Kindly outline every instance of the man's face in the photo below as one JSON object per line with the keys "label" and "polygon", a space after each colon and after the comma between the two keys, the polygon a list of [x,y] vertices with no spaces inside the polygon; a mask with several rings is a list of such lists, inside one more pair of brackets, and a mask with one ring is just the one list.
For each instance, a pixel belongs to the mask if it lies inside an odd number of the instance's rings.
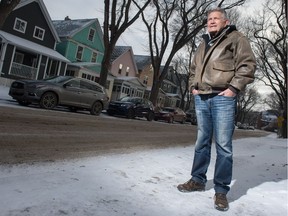
{"label": "man's face", "polygon": [[214,35],[229,24],[229,22],[226,18],[225,20],[224,17],[222,13],[215,11],[216,12],[212,12],[208,15],[207,28],[207,29],[210,34],[210,35]]}

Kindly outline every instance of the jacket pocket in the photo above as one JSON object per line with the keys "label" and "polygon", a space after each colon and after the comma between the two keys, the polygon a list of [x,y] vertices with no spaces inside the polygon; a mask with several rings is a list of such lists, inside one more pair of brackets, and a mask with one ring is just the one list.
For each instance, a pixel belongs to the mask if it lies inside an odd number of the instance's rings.
{"label": "jacket pocket", "polygon": [[228,62],[214,62],[213,61],[211,74],[209,74],[210,78],[208,78],[211,86],[214,87],[225,88],[229,86],[229,84],[234,76],[235,76],[235,68],[232,60]]}
{"label": "jacket pocket", "polygon": [[235,70],[235,68],[233,63],[232,61],[230,62],[213,62],[213,70],[216,70],[226,72],[234,72]]}

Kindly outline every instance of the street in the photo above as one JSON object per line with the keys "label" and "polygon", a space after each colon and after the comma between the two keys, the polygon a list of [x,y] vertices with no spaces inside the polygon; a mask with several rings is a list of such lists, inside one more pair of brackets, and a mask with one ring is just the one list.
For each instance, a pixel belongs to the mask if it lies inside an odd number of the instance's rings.
{"label": "street", "polygon": [[[124,153],[138,151],[142,149],[163,148],[179,146],[186,146],[194,144],[196,137],[197,127],[188,123],[184,124],[159,122],[154,121],[150,122],[145,119],[129,119],[118,117],[111,117],[103,113],[99,116],[92,116],[87,112],[75,113],[62,110],[46,110],[35,107],[23,107],[18,105],[12,101],[12,105],[4,106],[1,100],[0,109],[1,116],[0,133],[0,164],[30,163],[37,162],[48,162],[73,158],[77,158],[93,156],[110,153]],[[234,137],[235,139],[243,137],[256,137],[268,134],[263,131],[258,131],[236,130]]]}

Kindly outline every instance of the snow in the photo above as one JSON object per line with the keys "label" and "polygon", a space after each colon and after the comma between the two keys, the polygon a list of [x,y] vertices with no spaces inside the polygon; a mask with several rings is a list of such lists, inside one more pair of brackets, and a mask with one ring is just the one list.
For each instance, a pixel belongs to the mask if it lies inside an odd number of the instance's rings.
{"label": "snow", "polygon": [[[234,141],[234,168],[233,179],[228,197],[230,208],[227,212],[221,212],[214,209],[213,204],[214,191],[213,186],[213,177],[215,158],[215,150],[213,146],[211,162],[207,175],[208,179],[205,192],[182,193],[177,190],[177,185],[189,180],[194,148],[193,142],[190,147],[180,147],[152,150],[123,154],[108,154],[90,158],[41,163],[10,165],[0,165],[0,202],[1,216],[56,216],[60,215],[85,216],[120,216],[124,215],[131,216],[212,216],[224,215],[249,216],[283,216],[288,215],[287,170],[287,139],[278,139],[274,133],[266,137],[254,138],[247,138]],[[7,88],[0,86],[0,103],[9,99]]]}

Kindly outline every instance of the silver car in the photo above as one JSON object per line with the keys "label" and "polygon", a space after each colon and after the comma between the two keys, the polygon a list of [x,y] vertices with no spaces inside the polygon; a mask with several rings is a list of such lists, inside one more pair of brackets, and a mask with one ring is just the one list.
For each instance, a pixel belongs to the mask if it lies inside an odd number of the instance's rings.
{"label": "silver car", "polygon": [[11,86],[9,90],[9,94],[13,99],[17,100],[19,104],[23,105],[27,105],[35,103],[39,104],[42,108],[47,109],[52,109],[59,105],[67,107],[72,111],[83,110],[89,110],[92,115],[99,115],[103,109],[107,109],[109,98],[105,90],[102,86],[95,82],[80,78],[73,77],[69,76],[58,76],[40,80],[19,80],[12,82]]}

